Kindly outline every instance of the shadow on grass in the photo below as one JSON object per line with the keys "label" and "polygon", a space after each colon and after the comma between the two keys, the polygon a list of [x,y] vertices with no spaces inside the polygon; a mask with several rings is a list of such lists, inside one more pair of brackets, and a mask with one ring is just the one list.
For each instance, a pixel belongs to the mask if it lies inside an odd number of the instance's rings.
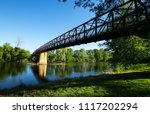
{"label": "shadow on grass", "polygon": [[[150,96],[150,73],[148,72],[136,72],[132,73],[116,74],[107,74],[96,76],[91,76],[82,78],[70,79],[66,79],[61,81],[57,81],[41,84],[40,85],[28,86],[22,85],[14,88],[10,90],[2,90],[0,91],[0,95],[5,96],[23,96],[26,91],[28,95],[25,95],[25,96],[29,96],[30,96],[30,92],[36,91],[40,90],[42,95],[42,91],[47,90],[51,90],[54,92],[58,90],[59,89],[65,90],[67,88],[79,88],[79,89],[83,87],[96,87],[96,88],[91,95],[87,94],[85,89],[85,94],[83,91],[82,93],[77,95],[72,95],[75,96],[98,96],[103,96],[118,97],[129,96],[127,97],[142,96]],[[96,89],[99,89],[100,88],[104,88],[107,92],[106,94],[102,94]],[[43,94],[42,96],[49,96],[44,93]],[[32,93],[32,94],[34,97],[34,93]],[[67,95],[62,95],[65,96],[69,96]],[[36,97],[36,92],[35,95]]]}

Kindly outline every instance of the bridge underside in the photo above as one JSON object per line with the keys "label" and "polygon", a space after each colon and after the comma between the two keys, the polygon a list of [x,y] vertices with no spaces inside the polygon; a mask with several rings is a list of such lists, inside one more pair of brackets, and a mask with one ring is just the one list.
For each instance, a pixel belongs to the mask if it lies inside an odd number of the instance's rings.
{"label": "bridge underside", "polygon": [[144,21],[135,25],[128,26],[124,28],[117,30],[110,31],[105,33],[103,33],[93,36],[83,38],[74,42],[70,42],[66,44],[57,46],[51,48],[45,49],[45,52],[57,49],[68,47],[78,45],[85,44],[89,43],[94,42],[105,40],[114,39],[116,38],[123,37],[131,35],[136,35],[146,39],[149,38],[150,28],[150,19],[148,19]]}

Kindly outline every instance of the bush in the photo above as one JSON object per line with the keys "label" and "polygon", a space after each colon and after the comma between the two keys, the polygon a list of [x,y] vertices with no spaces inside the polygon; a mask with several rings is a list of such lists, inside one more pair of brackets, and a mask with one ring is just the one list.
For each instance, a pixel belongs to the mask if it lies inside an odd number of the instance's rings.
{"label": "bush", "polygon": [[132,63],[130,66],[129,64],[126,68],[126,70],[141,70],[139,71],[147,69],[149,66],[148,64],[135,64],[133,65]]}
{"label": "bush", "polygon": [[117,64],[115,68],[114,67],[114,72],[121,72],[125,71],[125,65],[121,64]]}

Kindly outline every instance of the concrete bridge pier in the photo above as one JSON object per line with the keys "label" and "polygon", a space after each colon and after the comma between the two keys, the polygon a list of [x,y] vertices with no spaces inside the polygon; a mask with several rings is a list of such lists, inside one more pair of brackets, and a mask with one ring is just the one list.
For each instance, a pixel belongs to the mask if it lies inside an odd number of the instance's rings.
{"label": "concrete bridge pier", "polygon": [[40,65],[44,65],[47,64],[47,52],[42,52],[41,54],[40,52],[39,63]]}

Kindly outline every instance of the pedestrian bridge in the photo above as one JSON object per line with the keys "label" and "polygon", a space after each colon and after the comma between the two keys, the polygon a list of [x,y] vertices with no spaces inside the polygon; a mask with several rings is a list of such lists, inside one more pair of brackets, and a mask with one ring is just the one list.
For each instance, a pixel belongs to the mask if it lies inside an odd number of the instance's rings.
{"label": "pedestrian bridge", "polygon": [[128,0],[128,1],[124,3],[119,5],[115,5],[111,10],[104,12],[106,13],[101,14],[78,26],[68,31],[48,42],[40,47],[34,51],[32,55],[40,54],[39,64],[47,64],[47,51],[49,51],[61,48],[72,46],[89,43],[104,40],[112,39],[130,35],[134,34],[147,38],[149,38],[149,44],[150,42],[150,1],[148,0]]}

